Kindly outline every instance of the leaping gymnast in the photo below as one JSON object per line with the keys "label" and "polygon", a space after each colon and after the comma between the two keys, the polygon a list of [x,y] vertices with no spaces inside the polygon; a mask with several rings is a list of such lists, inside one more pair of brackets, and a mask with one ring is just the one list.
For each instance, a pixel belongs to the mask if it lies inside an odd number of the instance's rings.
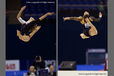
{"label": "leaping gymnast", "polygon": [[80,34],[81,38],[84,39],[91,38],[89,37],[94,36],[98,34],[98,32],[94,25],[91,23],[94,21],[99,22],[100,21],[102,17],[102,13],[100,11],[99,13],[99,18],[96,18],[92,16],[90,16],[89,12],[85,11],[83,16],[75,17],[66,17],[62,18],[65,20],[63,21],[69,20],[80,21],[80,22],[83,26],[83,33]]}
{"label": "leaping gymnast", "polygon": [[49,12],[42,16],[36,20],[32,17],[29,17],[31,18],[27,21],[23,20],[21,17],[22,12],[23,12],[26,7],[27,6],[23,6],[20,10],[17,16],[18,21],[22,24],[21,26],[21,30],[19,30],[21,31],[17,30],[17,35],[19,38],[21,40],[25,42],[29,42],[32,37],[41,27],[41,25],[40,24],[43,19],[50,15],[54,15],[54,14],[52,11],[51,13]]}

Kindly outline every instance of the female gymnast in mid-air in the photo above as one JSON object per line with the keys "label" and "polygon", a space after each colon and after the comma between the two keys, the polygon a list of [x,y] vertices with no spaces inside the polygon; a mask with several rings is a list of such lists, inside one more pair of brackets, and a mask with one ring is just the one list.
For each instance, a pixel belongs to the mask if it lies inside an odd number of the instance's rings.
{"label": "female gymnast in mid-air", "polygon": [[91,38],[89,37],[94,36],[98,34],[98,32],[94,25],[91,23],[94,21],[98,22],[99,21],[100,21],[102,17],[102,13],[100,11],[99,14],[99,18],[96,18],[92,16],[90,16],[89,12],[85,11],[83,16],[75,17],[66,17],[62,18],[65,20],[63,21],[68,20],[80,21],[80,22],[83,26],[83,33],[80,34],[81,38],[84,39]]}
{"label": "female gymnast in mid-air", "polygon": [[21,40],[25,42],[29,42],[32,37],[41,27],[40,22],[41,24],[41,21],[49,15],[54,15],[53,11],[52,13],[47,13],[36,20],[32,17],[29,17],[31,18],[27,21],[23,20],[21,17],[22,12],[23,12],[26,7],[27,6],[23,6],[20,10],[17,16],[18,21],[22,24],[21,26],[21,30],[19,30],[21,31],[17,30],[17,35],[19,38]]}

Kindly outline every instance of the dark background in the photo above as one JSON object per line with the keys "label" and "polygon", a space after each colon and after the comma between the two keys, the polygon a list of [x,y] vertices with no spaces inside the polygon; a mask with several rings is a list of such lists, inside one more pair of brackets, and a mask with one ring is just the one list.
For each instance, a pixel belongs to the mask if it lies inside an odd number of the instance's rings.
{"label": "dark background", "polygon": [[[6,5],[7,3],[6,10],[6,60],[16,60],[14,59],[20,60],[20,66],[21,70],[25,70],[29,68],[30,64],[31,65],[35,58],[35,56],[41,56],[43,60],[56,60],[56,20],[55,15],[51,16],[48,16],[45,20],[44,18],[42,26],[41,28],[31,39],[28,43],[26,43],[18,39],[16,32],[17,29],[20,29],[20,25],[21,25],[17,19],[16,18],[17,15],[19,11],[22,6],[26,5],[26,9],[24,11],[22,15],[22,17],[24,20],[28,20],[31,17],[35,17],[33,18],[37,19],[48,12],[54,12],[56,13],[55,9],[56,3],[50,4],[46,4],[42,3],[38,4],[37,3],[33,4],[29,4],[25,3],[28,1],[33,2],[44,1],[48,1],[46,0],[11,0],[7,0]],[[50,1],[55,2],[55,0],[47,0]]]}
{"label": "dark background", "polygon": [[44,24],[41,25],[43,25],[39,31],[31,38],[30,42],[26,43],[20,40],[19,39],[16,35],[16,31],[18,28],[18,26],[16,25],[8,25],[7,23],[6,34],[6,50],[7,50],[6,54],[6,58],[9,59],[31,59],[38,55],[41,55],[43,59],[55,59],[55,57],[56,53],[55,55],[56,49],[55,51],[56,45],[55,41],[56,37],[56,34],[55,36],[56,31],[55,26],[56,28],[55,24],[55,20],[51,19],[47,20],[44,20]]}
{"label": "dark background", "polygon": [[[59,64],[63,61],[76,61],[78,65],[79,64],[86,64],[86,51],[89,49],[106,49],[106,53],[107,51],[107,28],[108,30],[107,25],[107,1],[105,0],[101,0],[102,1],[103,1],[104,10],[99,10],[100,0],[64,0],[59,0],[59,22],[58,20],[59,24]],[[77,21],[78,22],[70,20],[69,21],[65,21],[64,23],[63,18],[64,17],[71,17],[75,16],[78,17],[83,15],[84,11],[87,11],[91,14],[89,15],[96,17],[97,19],[100,11],[103,13],[103,17],[100,22],[93,22],[93,23],[97,29],[98,31],[98,35],[90,38],[88,39],[83,40],[80,36],[80,32],[81,34],[83,30],[82,27],[81,23]]]}

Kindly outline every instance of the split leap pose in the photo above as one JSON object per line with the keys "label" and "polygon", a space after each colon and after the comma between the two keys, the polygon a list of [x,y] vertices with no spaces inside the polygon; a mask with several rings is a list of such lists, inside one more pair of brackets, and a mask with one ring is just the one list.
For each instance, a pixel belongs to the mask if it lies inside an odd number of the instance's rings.
{"label": "split leap pose", "polygon": [[100,11],[99,14],[99,18],[96,18],[92,16],[90,16],[89,12],[85,11],[83,16],[75,17],[66,17],[62,18],[65,20],[63,21],[69,20],[80,21],[80,22],[83,26],[83,33],[80,34],[81,38],[84,39],[91,38],[89,37],[94,36],[98,34],[98,32],[94,25],[91,23],[94,21],[98,22],[99,21],[100,21],[102,17],[102,13]]}
{"label": "split leap pose", "polygon": [[17,16],[18,21],[22,24],[21,26],[21,30],[19,30],[21,31],[17,30],[17,35],[19,38],[21,40],[25,42],[29,42],[32,37],[41,27],[41,25],[40,24],[43,19],[50,15],[54,15],[54,14],[52,11],[51,13],[49,12],[45,14],[36,20],[32,17],[29,17],[31,18],[27,21],[23,20],[21,17],[22,12],[23,12],[26,7],[27,6],[23,6],[20,10]]}

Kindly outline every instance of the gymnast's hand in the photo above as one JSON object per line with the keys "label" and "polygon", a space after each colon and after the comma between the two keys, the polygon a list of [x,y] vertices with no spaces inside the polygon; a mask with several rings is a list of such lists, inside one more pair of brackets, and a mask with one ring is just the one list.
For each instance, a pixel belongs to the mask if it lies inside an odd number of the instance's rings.
{"label": "gymnast's hand", "polygon": [[23,10],[27,7],[25,6],[24,6],[20,9]]}
{"label": "gymnast's hand", "polygon": [[69,20],[70,20],[70,17],[63,17],[64,21]]}
{"label": "gymnast's hand", "polygon": [[50,15],[54,15],[56,13],[52,12],[48,12],[47,14]]}
{"label": "gymnast's hand", "polygon": [[103,13],[99,12],[99,17],[102,18],[102,14]]}

